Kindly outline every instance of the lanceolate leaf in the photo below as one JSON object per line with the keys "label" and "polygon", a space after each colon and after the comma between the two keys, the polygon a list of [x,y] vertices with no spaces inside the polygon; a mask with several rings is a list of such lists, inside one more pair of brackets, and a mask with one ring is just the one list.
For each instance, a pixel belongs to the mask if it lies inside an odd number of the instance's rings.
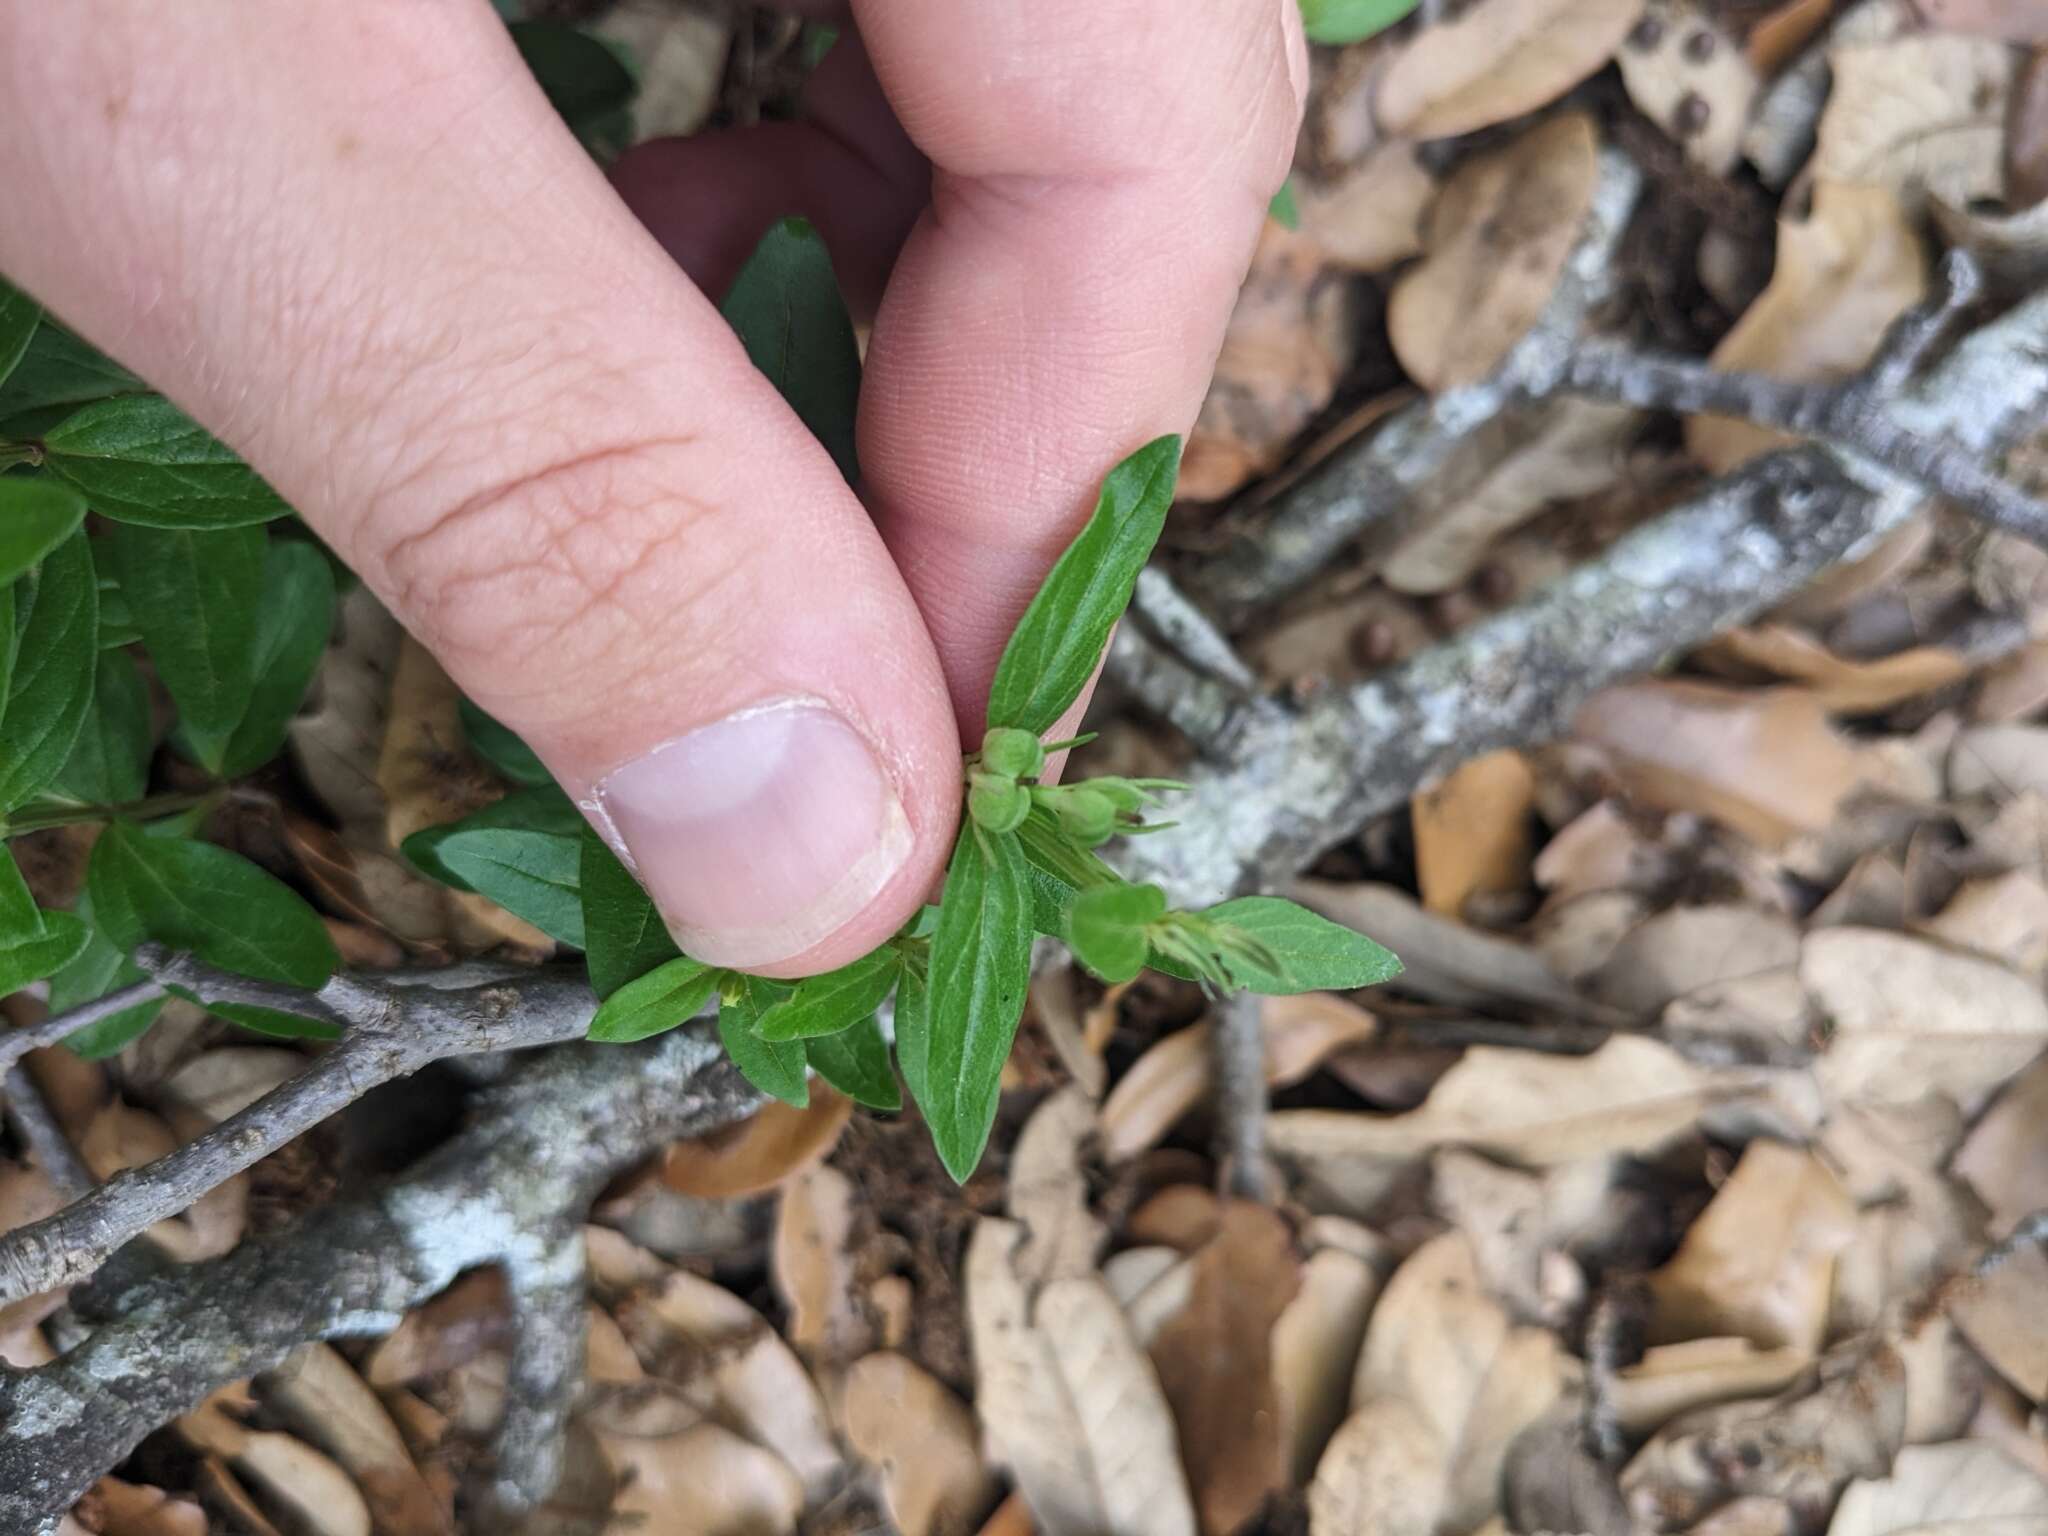
{"label": "lanceolate leaf", "polygon": [[76,405],[143,390],[143,381],[47,317],[35,331],[11,373],[0,381],[0,420],[12,435],[29,435],[23,417],[47,412],[62,419]]}
{"label": "lanceolate leaf", "polygon": [[[1293,902],[1281,898],[1257,896],[1236,899],[1205,910],[1200,917],[1248,936],[1278,961],[1277,972],[1241,958],[1230,961],[1233,976],[1242,988],[1268,996],[1320,990],[1348,990],[1382,983],[1401,973],[1401,961],[1383,946],[1345,926],[1333,922]],[[1171,974],[1186,975],[1184,969],[1154,954],[1150,964]]]}
{"label": "lanceolate leaf", "polygon": [[645,1039],[676,1027],[696,1015],[712,997],[718,978],[716,970],[688,957],[679,957],[618,988],[597,1010],[588,1033],[593,1042],[627,1043]]}
{"label": "lanceolate leaf", "polygon": [[680,955],[651,899],[592,828],[583,827],[579,875],[584,924],[586,959],[592,990],[600,1000],[611,997],[618,989]]}
{"label": "lanceolate leaf", "polygon": [[166,529],[216,529],[261,523],[287,513],[290,509],[252,469],[160,395],[128,395],[89,404],[43,435],[47,467],[83,492],[93,509],[111,518]]}
{"label": "lanceolate leaf", "polygon": [[23,357],[41,321],[42,313],[40,305],[23,291],[0,279],[0,385],[4,385]]}
{"label": "lanceolate leaf", "polygon": [[45,911],[38,909],[13,858],[0,849],[0,998],[51,974],[76,958],[91,936],[85,924],[69,912]]}
{"label": "lanceolate leaf", "polygon": [[304,542],[272,540],[264,558],[261,601],[255,615],[252,654],[252,685],[242,717],[233,728],[223,749],[221,771],[231,777],[251,772],[276,755],[313,679],[332,629],[335,594],[333,570],[319,549]]}
{"label": "lanceolate leaf", "polygon": [[839,969],[801,981],[790,997],[763,1013],[756,1030],[765,1040],[780,1041],[828,1036],[870,1019],[897,982],[901,967],[899,952],[887,945]]}
{"label": "lanceolate leaf", "polygon": [[130,823],[114,822],[96,843],[88,869],[88,885],[97,922],[120,949],[130,951],[145,939],[190,952],[219,969],[313,990],[326,981],[338,964],[337,952],[318,916],[296,892],[242,857],[212,844],[149,835]]}
{"label": "lanceolate leaf", "polygon": [[53,779],[68,758],[91,705],[97,648],[97,588],[86,538],[78,531],[51,552],[34,572],[18,581],[12,589],[14,655],[4,708],[0,708],[0,816],[19,807]]}
{"label": "lanceolate leaf", "polygon": [[927,1088],[930,1033],[929,995],[925,977],[916,965],[907,963],[894,1000],[894,1039],[897,1064],[913,1100],[922,1107],[930,1102]]}
{"label": "lanceolate leaf", "polygon": [[456,834],[489,829],[510,829],[547,833],[579,840],[586,823],[562,790],[552,786],[542,789],[516,791],[466,817],[419,831],[403,841],[401,852],[427,875],[463,890],[474,889],[465,880],[441,862],[438,848]]}
{"label": "lanceolate leaf", "polygon": [[[83,521],[86,509],[84,500],[76,492],[48,478],[13,474],[0,476],[0,585],[11,584],[75,531]],[[0,347],[4,347],[5,336],[0,334]]]}
{"label": "lanceolate leaf", "polygon": [[585,941],[579,874],[581,859],[581,832],[560,832],[518,828],[484,828],[459,831],[440,841],[436,850],[440,863],[471,889],[535,926],[559,942],[581,949]]}
{"label": "lanceolate leaf", "polygon": [[459,712],[468,744],[473,752],[510,783],[523,788],[543,787],[554,783],[552,776],[527,744],[513,732],[465,698],[460,703]]}
{"label": "lanceolate leaf", "polygon": [[1041,733],[1053,725],[1080,694],[1093,673],[1114,626],[1128,604],[1139,573],[1158,538],[1173,497],[1181,445],[1178,436],[1156,438],[1111,470],[1089,522],[1063,553],[1013,633],[998,666],[989,700],[988,723]]}
{"label": "lanceolate leaf", "polygon": [[789,989],[751,976],[743,979],[741,996],[723,1003],[718,1014],[718,1029],[728,1055],[746,1079],[763,1092],[801,1109],[808,1104],[807,1059],[804,1041],[771,1042],[762,1039],[755,1030],[761,1015],[787,994]]}
{"label": "lanceolate leaf", "polygon": [[825,446],[850,483],[858,478],[854,433],[861,367],[853,329],[822,240],[806,220],[788,217],[769,230],[737,277],[722,307],[754,363]]}
{"label": "lanceolate leaf", "polygon": [[146,774],[153,743],[148,691],[133,660],[120,649],[99,652],[91,707],[65,764],[47,792],[82,805],[116,806],[141,798],[146,788]]}
{"label": "lanceolate leaf", "polygon": [[263,596],[266,536],[260,528],[171,529],[125,524],[113,529],[109,541],[112,564],[132,617],[142,633],[159,674],[177,707],[182,735],[204,767],[221,772],[230,736],[250,706],[254,685],[254,646],[258,608]]}
{"label": "lanceolate leaf", "polygon": [[1026,859],[1013,834],[989,834],[965,821],[946,877],[937,929],[932,940],[928,986],[928,1036],[921,1073],[927,1095],[920,1101],[942,1160],[955,1179],[964,1183],[980,1159],[996,1114],[1001,1076],[1024,1005],[1032,940]]}
{"label": "lanceolate leaf", "polygon": [[872,1017],[849,1029],[805,1042],[810,1066],[829,1084],[859,1103],[878,1110],[893,1111],[901,1108],[901,1091],[891,1066],[888,1047]]}

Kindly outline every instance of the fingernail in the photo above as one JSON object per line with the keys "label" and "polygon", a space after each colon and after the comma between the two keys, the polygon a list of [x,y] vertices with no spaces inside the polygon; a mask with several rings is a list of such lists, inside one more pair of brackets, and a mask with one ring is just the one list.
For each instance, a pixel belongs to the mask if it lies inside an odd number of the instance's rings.
{"label": "fingernail", "polygon": [[723,966],[760,966],[788,960],[836,931],[879,893],[908,857],[913,837],[902,804],[867,743],[843,718],[822,705],[789,703],[746,710],[677,739],[614,772],[596,788],[600,808],[679,945],[697,959]]}

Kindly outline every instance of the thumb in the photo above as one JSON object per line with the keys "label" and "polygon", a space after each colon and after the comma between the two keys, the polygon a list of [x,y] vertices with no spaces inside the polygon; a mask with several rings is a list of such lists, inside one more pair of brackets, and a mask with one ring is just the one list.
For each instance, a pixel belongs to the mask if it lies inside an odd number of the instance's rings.
{"label": "thumb", "polygon": [[344,557],[482,706],[521,732],[648,887],[683,947],[706,961],[786,974],[831,968],[880,943],[913,911],[942,868],[959,806],[959,747],[941,672],[916,608],[857,499],[708,305],[635,222],[541,98],[485,0],[428,7],[411,0],[253,8],[229,0],[191,0],[170,30],[127,8],[52,15],[0,0],[0,56],[31,77],[0,98],[0,179],[10,187],[0,262],[53,309],[150,378],[246,456]]}

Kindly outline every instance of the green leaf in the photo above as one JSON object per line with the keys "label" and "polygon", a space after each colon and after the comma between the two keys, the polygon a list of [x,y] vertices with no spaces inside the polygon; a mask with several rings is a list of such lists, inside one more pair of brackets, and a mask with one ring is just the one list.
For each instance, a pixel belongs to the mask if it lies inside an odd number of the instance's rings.
{"label": "green leaf", "polygon": [[[1280,995],[1319,990],[1345,991],[1384,982],[1401,973],[1401,962],[1385,947],[1351,929],[1282,898],[1255,896],[1236,899],[1205,910],[1200,918],[1248,937],[1274,957],[1278,972],[1238,956],[1230,960],[1231,975],[1243,989],[1267,995]],[[1150,963],[1170,974],[1186,976],[1186,969],[1155,955]]]}
{"label": "green leaf", "polygon": [[272,488],[227,448],[160,395],[130,395],[89,404],[43,435],[47,467],[84,493],[93,509],[113,519],[164,529],[216,529],[258,524],[286,514],[290,510]]}
{"label": "green leaf", "polygon": [[435,851],[440,862],[469,888],[534,926],[558,942],[581,949],[585,938],[579,876],[582,849],[580,831],[555,831],[502,827],[462,829],[440,840]]}
{"label": "green leaf", "polygon": [[325,982],[339,964],[335,948],[317,914],[296,892],[239,855],[214,845],[182,839],[151,837],[129,822],[115,822],[98,838],[88,867],[88,886],[96,919],[109,938],[126,953],[147,939],[190,952],[212,967],[313,990]]}
{"label": "green leaf", "polygon": [[254,645],[265,572],[266,536],[260,528],[171,529],[121,523],[108,539],[111,563],[160,676],[177,707],[182,737],[205,768],[220,773],[231,737],[250,705],[254,689]]}
{"label": "green leaf", "polygon": [[27,414],[65,408],[146,389],[139,378],[46,316],[27,344],[12,372],[0,381],[0,420],[12,435],[31,435],[17,426],[17,419]]}
{"label": "green leaf", "polygon": [[586,823],[560,787],[515,791],[464,818],[423,829],[406,838],[400,848],[404,856],[428,876],[458,889],[473,890],[467,881],[440,861],[439,846],[457,833],[500,828],[550,833],[578,840]]}
{"label": "green leaf", "polygon": [[1326,45],[1342,45],[1360,41],[1392,26],[1416,9],[1419,0],[1299,0],[1308,41]]}
{"label": "green leaf", "polygon": [[0,709],[0,816],[18,808],[49,783],[68,759],[91,706],[97,647],[97,588],[86,538],[82,531],[73,534],[12,588],[14,653],[4,709]]}
{"label": "green leaf", "polygon": [[509,30],[524,60],[558,114],[592,154],[607,159],[617,155],[632,141],[633,124],[630,107],[637,90],[636,80],[621,58],[601,40],[573,26],[557,22],[528,20],[512,22]]}
{"label": "green leaf", "polygon": [[858,1103],[877,1110],[894,1111],[902,1108],[901,1090],[891,1067],[888,1048],[873,1018],[830,1036],[812,1038],[805,1042],[809,1065],[828,1083]]}
{"label": "green leaf", "polygon": [[459,714],[468,744],[473,752],[503,778],[517,787],[536,788],[554,784],[552,775],[522,739],[464,697],[459,703]]}
{"label": "green leaf", "polygon": [[68,912],[39,910],[13,857],[0,850],[0,998],[32,982],[51,975],[77,958],[89,942],[90,932],[84,923]]}
{"label": "green leaf", "polygon": [[735,281],[721,309],[753,361],[833,457],[850,484],[858,479],[854,431],[861,367],[853,329],[823,241],[806,220],[788,217],[769,229]]}
{"label": "green leaf", "polygon": [[[47,478],[14,474],[0,476],[0,585],[10,584],[42,559],[80,527],[86,511],[85,501],[70,489]],[[4,336],[0,336],[0,347],[4,347]]]}
{"label": "green leaf", "polygon": [[[94,1001],[119,988],[144,979],[140,968],[106,935],[95,920],[88,891],[74,904],[74,914],[87,925],[89,936],[84,950],[50,978],[49,1011],[54,1015]],[[114,1055],[148,1030],[164,1005],[161,997],[122,1010],[66,1037],[62,1043],[74,1053],[91,1061]]]}
{"label": "green leaf", "polygon": [[988,834],[967,820],[949,866],[932,944],[928,982],[928,1039],[922,1073],[929,1094],[920,1101],[942,1162],[957,1181],[965,1183],[981,1157],[998,1108],[1001,1075],[1025,1004],[1032,939],[1027,862],[1014,834]]}
{"label": "green leaf", "polygon": [[147,688],[134,661],[123,650],[99,651],[91,708],[62,769],[48,788],[48,792],[83,805],[116,806],[141,798],[147,788],[147,768],[153,747],[151,710]]}
{"label": "green leaf", "polygon": [[787,994],[787,989],[752,976],[742,978],[739,997],[723,1002],[718,1017],[718,1029],[727,1054],[745,1078],[763,1092],[799,1108],[808,1105],[807,1056],[803,1041],[774,1042],[762,1039],[754,1030],[762,1014]]}
{"label": "green leaf", "polygon": [[597,1008],[588,1033],[590,1040],[609,1043],[630,1043],[663,1033],[696,1016],[711,997],[718,982],[716,970],[686,956],[680,956],[620,987]]}
{"label": "green leaf", "polygon": [[1094,671],[1113,628],[1129,602],[1137,577],[1159,536],[1174,493],[1181,445],[1178,436],[1165,436],[1148,443],[1110,471],[1090,521],[1060,557],[1014,631],[999,662],[989,700],[988,723],[1041,733],[1053,725],[1078,697]]}
{"label": "green leaf", "polygon": [[807,1039],[835,1034],[871,1017],[896,984],[902,966],[899,951],[886,944],[842,968],[800,981],[789,998],[763,1013],[756,1030],[767,1041]]}
{"label": "green leaf", "polygon": [[96,539],[90,541],[96,572],[99,609],[99,645],[103,649],[139,643],[142,638],[140,628],[134,621],[113,569],[110,539]]}
{"label": "green leaf", "polygon": [[1292,177],[1284,181],[1269,203],[1269,217],[1286,229],[1295,230],[1300,227],[1300,214]]}
{"label": "green leaf", "polygon": [[227,777],[243,776],[271,760],[283,747],[291,720],[297,714],[326,648],[333,626],[335,587],[332,569],[325,555],[313,545],[294,541],[272,541],[264,555],[261,600],[255,612],[251,662],[253,680],[244,711],[222,750],[220,772]]}
{"label": "green leaf", "polygon": [[607,999],[626,984],[677,957],[680,953],[651,899],[594,830],[585,824],[582,834],[579,881],[584,923],[586,961],[593,991],[600,1000]]}
{"label": "green leaf", "polygon": [[0,385],[4,385],[24,356],[41,322],[42,312],[40,304],[29,295],[0,278]]}
{"label": "green leaf", "polygon": [[1130,981],[1145,967],[1150,946],[1145,929],[1165,915],[1167,905],[1165,893],[1159,886],[1120,883],[1093,887],[1077,895],[1068,912],[1067,943],[1077,958],[1101,979],[1112,984]]}
{"label": "green leaf", "polygon": [[925,977],[914,965],[906,964],[894,1001],[893,1031],[898,1068],[913,1100],[921,1106],[930,1102],[928,1070],[930,1033],[929,991]]}

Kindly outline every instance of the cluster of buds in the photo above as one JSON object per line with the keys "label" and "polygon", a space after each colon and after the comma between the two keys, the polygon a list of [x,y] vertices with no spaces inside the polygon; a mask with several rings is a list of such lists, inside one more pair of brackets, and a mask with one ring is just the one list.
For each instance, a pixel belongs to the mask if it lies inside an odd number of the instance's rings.
{"label": "cluster of buds", "polygon": [[1049,752],[1077,745],[1088,738],[1046,745],[1028,731],[997,726],[986,733],[980,751],[967,761],[968,811],[977,824],[991,833],[1011,832],[1023,824],[1034,806],[1043,807],[1069,839],[1090,849],[1122,834],[1161,830],[1167,823],[1146,824],[1143,813],[1157,802],[1158,791],[1185,789],[1179,781],[1105,776],[1062,786],[1038,783]]}

